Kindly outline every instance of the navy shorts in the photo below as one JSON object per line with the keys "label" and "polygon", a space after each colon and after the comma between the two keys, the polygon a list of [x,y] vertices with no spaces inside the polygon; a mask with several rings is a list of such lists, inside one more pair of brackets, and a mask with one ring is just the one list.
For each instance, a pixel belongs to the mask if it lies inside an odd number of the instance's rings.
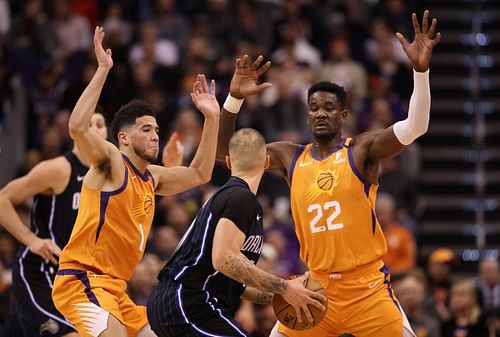
{"label": "navy shorts", "polygon": [[55,307],[52,298],[52,283],[55,276],[55,272],[50,265],[42,262],[35,262],[23,260],[23,254],[14,265],[13,270],[13,283],[12,287],[13,293],[13,314],[18,321],[15,325],[20,326],[25,337],[59,337],[76,331],[74,328]]}
{"label": "navy shorts", "polygon": [[181,283],[170,280],[161,281],[149,299],[147,307],[148,320],[152,329],[159,337],[182,336],[191,337],[199,336],[250,337],[245,331],[233,318],[223,306],[219,304],[216,298],[210,296],[208,292],[197,289],[191,289],[184,287]]}

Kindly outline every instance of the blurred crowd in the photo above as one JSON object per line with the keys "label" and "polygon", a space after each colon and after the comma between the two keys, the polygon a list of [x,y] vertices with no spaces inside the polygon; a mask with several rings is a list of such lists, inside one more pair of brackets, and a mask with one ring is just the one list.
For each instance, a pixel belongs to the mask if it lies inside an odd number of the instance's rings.
{"label": "blurred crowd", "polygon": [[[265,78],[274,85],[260,96],[247,99],[238,117],[238,127],[252,127],[262,132],[268,141],[287,140],[303,144],[310,140],[305,118],[307,113],[306,90],[315,81],[328,80],[344,86],[348,93],[349,120],[343,132],[347,136],[388,126],[405,116],[412,89],[412,70],[393,32],[398,31],[411,38],[410,12],[418,9],[416,1],[390,0],[181,0],[85,0],[0,0],[0,131],[4,126],[6,116],[15,112],[17,94],[23,90],[27,115],[25,160],[20,165],[16,175],[23,175],[40,161],[59,155],[72,148],[67,126],[71,110],[96,69],[92,43],[93,27],[103,25],[106,34],[105,46],[112,49],[114,64],[102,93],[98,109],[111,122],[114,112],[133,97],[147,100],[158,114],[162,143],[176,130],[184,147],[184,165],[189,163],[199,143],[202,125],[201,114],[194,109],[189,95],[197,73],[203,73],[217,81],[219,103],[227,95],[236,57],[247,53],[253,58],[260,54],[273,63]],[[386,261],[393,275],[393,287],[418,337],[494,336],[495,330],[500,337],[500,281],[498,260],[484,260],[476,277],[458,280],[452,272],[455,258],[452,251],[443,248],[435,251],[423,262],[417,259],[419,237],[418,222],[419,207],[415,182],[420,170],[419,145],[413,145],[400,156],[382,163],[376,213],[385,233],[389,250]],[[154,223],[146,253],[129,285],[129,292],[137,303],[144,304],[156,283],[157,273],[168,259],[200,206],[228,176],[228,170],[218,163],[211,184],[175,196],[158,199]],[[298,258],[298,246],[290,215],[287,184],[282,177],[266,173],[258,196],[265,213],[265,244],[259,264],[267,270],[284,277],[304,272],[305,268]],[[16,254],[17,243],[0,228],[0,325],[4,318],[10,302],[10,267]],[[257,336],[267,336],[275,321],[272,307],[256,306],[243,302],[236,316],[245,329]],[[30,205],[20,205],[17,209],[28,225]]]}

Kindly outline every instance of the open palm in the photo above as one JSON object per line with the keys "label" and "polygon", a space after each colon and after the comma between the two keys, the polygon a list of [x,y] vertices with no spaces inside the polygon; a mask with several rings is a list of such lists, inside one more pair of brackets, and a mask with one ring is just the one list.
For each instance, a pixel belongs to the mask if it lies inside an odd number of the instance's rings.
{"label": "open palm", "polygon": [[425,72],[429,67],[430,60],[432,55],[433,48],[438,44],[441,39],[441,34],[436,32],[437,20],[434,18],[429,29],[428,21],[429,17],[429,12],[427,9],[424,13],[422,21],[422,27],[420,28],[415,12],[412,15],[412,21],[415,35],[414,40],[410,43],[408,43],[403,35],[399,31],[396,35],[402,45],[405,52],[412,64],[415,70],[421,72]]}
{"label": "open palm", "polygon": [[103,27],[98,26],[95,30],[94,37],[94,47],[96,58],[100,67],[105,67],[110,70],[113,66],[113,62],[111,49],[104,50],[103,46],[103,42],[105,34]]}
{"label": "open palm", "polygon": [[215,96],[215,82],[213,79],[211,82],[210,91],[207,83],[205,76],[201,74],[197,74],[197,80],[193,87],[193,91],[191,95],[192,100],[195,105],[203,114],[205,118],[214,117],[218,117],[220,114],[220,107]]}
{"label": "open palm", "polygon": [[268,61],[262,65],[261,64],[263,60],[263,56],[259,56],[253,63],[251,63],[248,55],[245,55],[241,58],[237,58],[235,65],[235,70],[230,85],[230,92],[231,96],[241,99],[259,93],[273,85],[267,82],[261,84],[257,84],[259,77],[267,71],[271,67],[271,62]]}

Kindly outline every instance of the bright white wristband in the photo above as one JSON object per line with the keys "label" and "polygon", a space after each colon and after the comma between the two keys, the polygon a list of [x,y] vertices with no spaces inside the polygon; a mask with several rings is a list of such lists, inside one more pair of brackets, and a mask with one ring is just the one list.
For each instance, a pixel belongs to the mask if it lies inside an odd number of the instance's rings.
{"label": "bright white wristband", "polygon": [[232,97],[229,93],[223,105],[223,108],[227,111],[231,113],[236,114],[239,112],[242,105],[244,101],[244,99],[239,99]]}

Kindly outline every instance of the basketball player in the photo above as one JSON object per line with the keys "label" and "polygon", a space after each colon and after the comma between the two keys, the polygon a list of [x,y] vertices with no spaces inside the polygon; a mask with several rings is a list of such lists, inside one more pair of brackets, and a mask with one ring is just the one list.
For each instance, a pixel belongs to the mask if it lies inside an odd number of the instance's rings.
{"label": "basketball player", "polygon": [[110,49],[104,50],[102,44],[104,33],[102,27],[95,27],[94,46],[98,65],[98,69],[74,108],[69,121],[70,134],[90,168],[83,181],[80,207],[70,240],[60,255],[59,266],[52,293],[55,306],[73,325],[81,336],[105,337],[154,336],[147,322],[146,308],[135,305],[126,294],[126,285],[143,254],[154,212],[155,194],[171,195],[209,181],[214,165],[219,116],[219,106],[215,98],[215,84],[213,80],[210,93],[204,76],[199,75],[191,96],[196,106],[205,115],[205,123],[199,148],[190,166],[167,168],[149,164],[158,158],[158,127],[154,113],[146,102],[135,100],[121,107],[114,117],[112,125],[113,135],[119,144],[119,148],[97,136],[88,126],[91,115],[113,62]]}
{"label": "basketball player", "polygon": [[[414,69],[414,89],[410,102],[408,118],[384,130],[366,132],[352,139],[341,137],[341,127],[347,116],[345,108],[346,94],[343,88],[330,82],[319,82],[310,87],[308,93],[309,111],[307,121],[313,137],[313,142],[304,146],[287,142],[278,142],[266,145],[271,160],[269,169],[281,172],[289,181],[291,192],[291,206],[297,235],[300,242],[300,255],[309,268],[312,277],[321,281],[326,288],[329,301],[328,311],[324,320],[315,328],[301,332],[288,329],[280,324],[271,336],[337,336],[342,333],[370,337],[403,336],[403,320],[405,320],[405,336],[413,336],[412,332],[393,294],[387,269],[384,265],[382,259],[387,249],[383,234],[374,212],[379,161],[393,157],[427,131],[429,119],[430,95],[428,72],[432,51],[440,39],[440,33],[435,34],[437,22],[434,18],[429,28],[428,22],[429,12],[425,10],[421,29],[415,14],[411,15],[416,38],[409,44],[401,34],[397,35]],[[256,84],[260,75],[270,66],[269,62],[261,66],[261,56],[251,65],[247,55],[236,61],[236,69],[231,83],[230,94],[224,105],[219,141],[218,159],[222,160],[227,153],[228,139],[234,131],[235,119],[243,98],[269,87],[268,83]]]}
{"label": "basketball player", "polygon": [[307,304],[312,304],[324,310],[324,306],[317,300],[326,300],[323,296],[303,287],[304,277],[289,281],[270,274],[255,266],[262,250],[263,240],[262,209],[256,198],[257,190],[262,176],[269,163],[264,139],[261,134],[252,129],[241,129],[233,135],[229,143],[229,156],[225,159],[233,176],[206,202],[185,234],[171,259],[159,274],[160,283],[148,302],[148,318],[153,329],[159,337],[178,336],[249,336],[233,318],[241,297],[260,304],[270,304],[274,293],[280,293],[287,301],[293,305],[300,317],[302,308],[311,322],[312,318]]}
{"label": "basketball player", "polygon": [[[52,286],[57,268],[56,257],[68,241],[78,212],[82,180],[89,168],[78,148],[75,148],[61,156],[39,163],[26,175],[10,182],[0,192],[0,224],[18,240],[23,244],[13,267],[13,301],[10,314],[1,336],[13,336],[17,334],[14,329],[21,329],[23,336],[77,336],[74,328],[55,308],[51,296]],[[24,225],[13,207],[34,196],[31,214],[31,230]],[[89,129],[102,139],[107,139],[107,130],[104,117],[98,112],[91,116]]]}

